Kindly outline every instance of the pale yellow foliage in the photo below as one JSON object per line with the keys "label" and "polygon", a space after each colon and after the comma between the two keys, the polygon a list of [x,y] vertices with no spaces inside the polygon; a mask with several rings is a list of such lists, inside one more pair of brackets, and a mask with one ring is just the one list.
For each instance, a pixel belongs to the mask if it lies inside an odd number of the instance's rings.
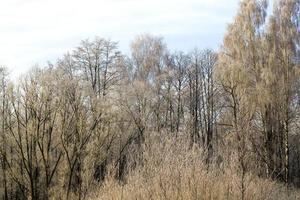
{"label": "pale yellow foliage", "polygon": [[[227,168],[218,167],[217,163],[220,164],[220,161],[216,161],[208,170],[204,162],[205,158],[203,151],[196,148],[191,149],[187,148],[186,140],[181,138],[177,140],[165,137],[161,138],[156,136],[146,141],[144,148],[144,155],[143,166],[131,173],[128,177],[126,184],[118,183],[112,176],[108,177],[104,185],[97,190],[89,199],[94,200],[98,199],[105,200],[124,200],[141,199],[145,200],[149,199],[162,200],[185,199],[183,200],[197,199],[204,200],[213,199],[217,200],[228,199],[240,199],[240,178],[236,171],[233,162],[231,167]],[[280,199],[300,199],[300,194],[292,190],[287,190],[285,186],[268,180],[261,179],[249,172],[246,176],[246,200],[267,199],[273,200]]]}

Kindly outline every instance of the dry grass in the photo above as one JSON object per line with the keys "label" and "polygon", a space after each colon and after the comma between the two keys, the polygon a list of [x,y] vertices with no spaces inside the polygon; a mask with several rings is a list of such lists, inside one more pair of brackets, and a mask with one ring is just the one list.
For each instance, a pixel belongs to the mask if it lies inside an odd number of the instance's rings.
{"label": "dry grass", "polygon": [[[204,163],[202,151],[196,148],[188,149],[184,139],[179,140],[151,138],[151,145],[149,142],[144,146],[143,165],[129,174],[125,184],[119,184],[111,175],[90,199],[117,200],[130,200],[139,199],[146,200],[150,199],[157,200],[173,200],[180,199],[188,200],[192,199],[203,200],[213,199],[217,200],[230,199],[241,199],[241,180],[234,165],[225,169],[211,165],[209,169]],[[295,190],[287,189],[284,185],[268,180],[261,179],[254,175],[248,173],[245,182],[246,187],[245,196],[245,200],[263,200],[268,199],[272,200],[279,199],[300,199],[300,193]]]}

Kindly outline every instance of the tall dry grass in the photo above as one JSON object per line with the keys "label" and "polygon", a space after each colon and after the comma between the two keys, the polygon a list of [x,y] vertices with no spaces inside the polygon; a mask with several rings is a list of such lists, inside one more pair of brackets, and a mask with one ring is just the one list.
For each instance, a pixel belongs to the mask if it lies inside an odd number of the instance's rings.
{"label": "tall dry grass", "polygon": [[[108,177],[105,182],[94,194],[90,196],[91,200],[101,199],[102,200],[132,200],[136,199],[141,200],[174,200],[178,199],[185,200],[208,200],[212,199],[217,200],[221,200],[225,199],[232,200],[237,200],[241,199],[241,177],[238,172],[238,168],[233,159],[231,165],[224,167],[221,161],[217,159],[208,167],[205,163],[205,152],[197,148],[189,148],[185,138],[174,139],[163,137],[155,136],[150,139],[148,139],[143,147],[143,157],[139,167],[129,172],[125,183],[120,183],[114,179],[113,173]],[[300,193],[293,189],[289,189],[282,184],[260,178],[248,172],[244,181],[246,187],[244,200],[273,200],[300,199]]]}

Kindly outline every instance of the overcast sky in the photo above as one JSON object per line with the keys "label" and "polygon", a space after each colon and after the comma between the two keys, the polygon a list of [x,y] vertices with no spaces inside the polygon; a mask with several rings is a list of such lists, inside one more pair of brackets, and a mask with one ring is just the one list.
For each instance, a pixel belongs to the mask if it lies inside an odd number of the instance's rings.
{"label": "overcast sky", "polygon": [[35,64],[43,65],[48,61],[54,62],[66,52],[77,46],[80,42],[80,40],[97,36],[109,38],[115,41],[119,41],[119,47],[124,52],[128,52],[130,43],[136,35],[143,33],[150,33],[156,35],[163,36],[170,49],[187,51],[195,47],[203,48],[207,47],[217,49],[221,42],[228,23],[232,21],[238,7],[238,0],[0,0],[0,64],[8,67],[11,73],[15,76],[26,71]]}

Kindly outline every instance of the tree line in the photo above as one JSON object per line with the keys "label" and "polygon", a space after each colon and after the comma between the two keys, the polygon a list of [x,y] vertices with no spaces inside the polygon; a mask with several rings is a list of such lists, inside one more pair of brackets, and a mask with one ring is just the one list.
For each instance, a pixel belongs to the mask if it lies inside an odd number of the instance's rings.
{"label": "tree line", "polygon": [[85,199],[90,192],[100,186],[110,173],[122,184],[126,184],[126,176],[142,163],[144,141],[150,134],[169,135],[175,138],[183,136],[189,141],[189,148],[202,148],[205,154],[207,169],[215,162],[220,168],[235,163],[241,178],[242,199],[246,187],[244,180],[247,173],[254,173],[261,177],[281,181],[289,185],[300,186],[300,150],[299,146],[300,104],[300,0],[279,0],[274,2],[272,14],[267,12],[268,2],[264,0],[242,0],[233,23],[229,25],[221,47],[219,51],[194,49],[188,53],[169,50],[163,38],[147,34],[138,36],[132,41],[130,55],[123,54],[118,48],[117,42],[97,37],[93,40],[83,40],[78,47],[67,53],[56,62],[41,68],[34,68],[16,82],[9,80],[6,67],[0,69],[0,193],[2,199]]}

